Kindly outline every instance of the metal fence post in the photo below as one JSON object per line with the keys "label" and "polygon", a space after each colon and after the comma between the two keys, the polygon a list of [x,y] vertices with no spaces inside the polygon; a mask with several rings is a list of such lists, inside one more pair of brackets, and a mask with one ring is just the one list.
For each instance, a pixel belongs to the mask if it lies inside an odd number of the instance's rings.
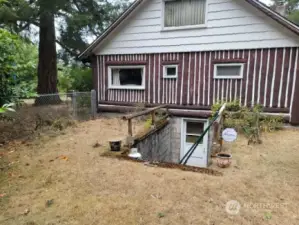
{"label": "metal fence post", "polygon": [[77,116],[77,94],[74,90],[72,93],[72,103],[73,113],[73,117],[76,118]]}
{"label": "metal fence post", "polygon": [[94,118],[95,120],[97,111],[96,102],[97,102],[96,99],[96,92],[93,88],[93,90],[91,90],[91,116],[93,120]]}

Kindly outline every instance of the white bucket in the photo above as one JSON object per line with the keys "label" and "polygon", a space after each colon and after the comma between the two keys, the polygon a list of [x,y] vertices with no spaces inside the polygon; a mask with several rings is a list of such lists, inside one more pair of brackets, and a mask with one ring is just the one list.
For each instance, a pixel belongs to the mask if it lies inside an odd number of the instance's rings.
{"label": "white bucket", "polygon": [[139,153],[137,148],[132,148],[130,151],[129,155],[127,155],[131,158],[137,159],[141,159],[142,157],[143,156]]}

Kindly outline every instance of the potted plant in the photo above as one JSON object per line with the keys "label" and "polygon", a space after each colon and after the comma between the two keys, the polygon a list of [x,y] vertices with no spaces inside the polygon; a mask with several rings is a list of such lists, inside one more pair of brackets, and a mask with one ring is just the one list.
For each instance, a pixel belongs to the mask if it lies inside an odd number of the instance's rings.
{"label": "potted plant", "polygon": [[232,155],[229,153],[225,153],[221,152],[221,153],[216,154],[217,163],[218,167],[222,168],[226,168],[230,166],[232,162]]}

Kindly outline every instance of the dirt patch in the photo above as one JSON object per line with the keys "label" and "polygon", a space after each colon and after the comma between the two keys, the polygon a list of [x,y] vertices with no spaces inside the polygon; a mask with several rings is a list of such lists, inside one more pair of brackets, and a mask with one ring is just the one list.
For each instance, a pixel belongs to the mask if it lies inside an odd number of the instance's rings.
{"label": "dirt patch", "polygon": [[[0,195],[5,194],[0,200],[0,224],[6,225],[25,224],[43,225],[58,224],[68,225],[129,224],[181,224],[226,225],[241,224],[245,225],[274,224],[299,224],[298,212],[299,164],[299,146],[298,139],[299,131],[289,130],[263,135],[263,145],[248,146],[245,138],[240,137],[237,142],[226,147],[233,155],[233,165],[227,169],[213,168],[220,171],[225,175],[219,177],[211,176],[204,174],[146,166],[142,164],[123,160],[119,160],[99,156],[108,149],[108,140],[114,137],[125,137],[127,130],[127,123],[116,118],[107,119],[103,118],[80,124],[76,127],[68,129],[65,134],[58,137],[43,136],[38,140],[26,143],[16,142],[0,150],[2,159],[8,163],[6,168],[0,172]],[[240,213],[234,216],[227,214],[225,209],[226,203],[231,200],[237,200],[241,205]],[[134,123],[134,133],[143,127],[143,123]]]}
{"label": "dirt patch", "polygon": [[178,164],[178,163],[158,162],[147,162],[142,160],[136,159],[131,158],[127,156],[128,151],[126,150],[118,154],[115,154],[108,151],[100,155],[103,157],[108,157],[117,159],[121,160],[125,160],[134,162],[139,163],[144,163],[144,165],[149,166],[164,168],[175,169],[186,171],[201,173],[209,175],[217,176],[221,176],[224,175],[220,172],[212,169],[206,168],[202,168],[191,166]]}

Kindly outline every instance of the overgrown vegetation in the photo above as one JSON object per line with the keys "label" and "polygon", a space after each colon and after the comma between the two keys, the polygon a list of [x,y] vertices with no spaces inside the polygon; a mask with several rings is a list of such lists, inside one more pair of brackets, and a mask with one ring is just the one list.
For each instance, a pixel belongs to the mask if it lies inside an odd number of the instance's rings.
{"label": "overgrown vegetation", "polygon": [[[248,144],[253,143],[262,143],[261,136],[261,132],[270,132],[282,129],[283,123],[283,116],[273,116],[262,114],[264,108],[260,105],[256,105],[252,108],[245,107],[240,105],[239,101],[234,101],[232,102],[228,102],[226,109],[224,112],[224,120],[223,124],[224,128],[235,128],[239,132],[244,134],[248,139]],[[212,106],[213,115],[218,111],[225,102],[219,102]]]}
{"label": "overgrown vegetation", "polygon": [[[25,99],[37,97],[37,75],[38,53],[37,46],[29,42],[29,41],[9,32],[4,29],[0,29],[0,102],[0,106],[7,103],[14,102],[17,106],[21,101],[21,99]],[[58,88],[59,92],[67,92],[71,90],[82,91],[90,91],[92,88],[92,80],[91,69],[77,64],[67,66],[60,63],[59,67]]]}
{"label": "overgrown vegetation", "polygon": [[29,43],[25,40],[16,35],[10,33],[6,30],[0,28],[0,53],[1,51],[0,60],[0,105],[6,104],[10,102],[15,102],[15,96],[22,98],[29,97],[34,94],[36,88],[36,84],[37,52],[37,47]]}

